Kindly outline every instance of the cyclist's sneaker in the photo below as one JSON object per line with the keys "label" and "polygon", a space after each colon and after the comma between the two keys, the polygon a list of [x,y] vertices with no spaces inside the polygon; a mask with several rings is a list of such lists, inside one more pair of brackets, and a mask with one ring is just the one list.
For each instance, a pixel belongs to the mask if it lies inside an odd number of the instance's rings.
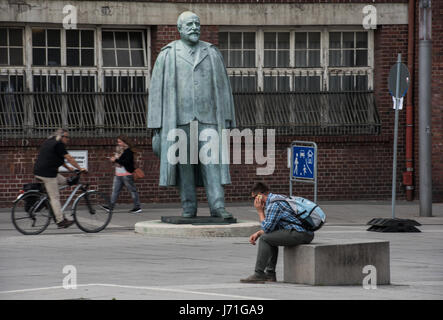
{"label": "cyclist's sneaker", "polygon": [[104,205],[99,205],[99,207],[100,207],[109,213],[111,210],[112,209],[108,206]]}
{"label": "cyclist's sneaker", "polygon": [[129,213],[136,214],[141,213],[142,211],[142,209],[140,208],[134,208],[130,210]]}
{"label": "cyclist's sneaker", "polygon": [[73,224],[74,224],[74,221],[69,220],[65,218],[65,219],[58,223],[57,224],[58,228],[67,228]]}

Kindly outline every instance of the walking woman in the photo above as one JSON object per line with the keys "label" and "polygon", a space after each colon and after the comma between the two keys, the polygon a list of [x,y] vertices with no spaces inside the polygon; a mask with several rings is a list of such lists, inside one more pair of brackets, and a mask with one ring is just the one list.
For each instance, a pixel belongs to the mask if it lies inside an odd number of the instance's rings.
{"label": "walking woman", "polygon": [[110,205],[111,210],[114,208],[123,185],[125,185],[130,193],[133,200],[134,206],[129,212],[135,214],[143,212],[140,206],[139,196],[134,182],[133,173],[135,169],[134,162],[134,156],[135,150],[131,141],[126,136],[119,136],[117,139],[116,154],[110,158],[111,162],[115,163],[115,174],[113,182],[113,187]]}

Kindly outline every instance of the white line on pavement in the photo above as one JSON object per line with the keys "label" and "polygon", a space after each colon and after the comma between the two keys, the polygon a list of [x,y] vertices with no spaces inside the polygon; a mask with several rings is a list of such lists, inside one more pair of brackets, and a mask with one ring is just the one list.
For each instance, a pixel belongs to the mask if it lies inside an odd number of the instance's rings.
{"label": "white line on pavement", "polygon": [[[192,291],[188,290],[169,288],[153,287],[131,286],[126,285],[106,284],[84,284],[82,285],[77,285],[77,287],[91,287],[95,286],[110,287],[123,288],[132,289],[147,290],[160,291],[180,293],[193,294],[213,296],[233,298],[251,300],[271,300],[273,299],[266,298],[236,295],[207,292]],[[0,291],[0,294],[23,293],[45,290],[58,289],[63,289],[63,286],[55,286],[51,287],[36,288],[16,290],[4,291]]]}

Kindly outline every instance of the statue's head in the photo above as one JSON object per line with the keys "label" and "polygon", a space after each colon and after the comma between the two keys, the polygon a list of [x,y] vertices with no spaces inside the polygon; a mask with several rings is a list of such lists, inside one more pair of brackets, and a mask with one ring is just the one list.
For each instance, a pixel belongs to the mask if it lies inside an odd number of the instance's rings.
{"label": "statue's head", "polygon": [[183,40],[190,45],[194,45],[198,43],[200,36],[200,20],[198,16],[194,13],[189,11],[184,11],[186,12],[181,13],[177,21],[177,26],[182,40]]}

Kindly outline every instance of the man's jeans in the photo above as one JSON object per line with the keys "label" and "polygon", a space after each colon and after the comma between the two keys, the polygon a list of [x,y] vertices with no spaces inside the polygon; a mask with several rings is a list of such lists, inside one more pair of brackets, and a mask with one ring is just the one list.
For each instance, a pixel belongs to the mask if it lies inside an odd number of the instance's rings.
{"label": "man's jeans", "polygon": [[293,246],[301,244],[308,244],[314,239],[314,233],[300,232],[294,229],[283,229],[263,234],[259,239],[257,261],[256,260],[255,272],[261,274],[265,272],[274,273],[276,267],[278,255],[278,246]]}
{"label": "man's jeans", "polygon": [[130,193],[134,203],[134,208],[140,208],[140,204],[139,197],[136,187],[134,183],[134,180],[132,175],[127,175],[129,176],[114,176],[113,185],[113,189],[111,199],[110,207],[113,209],[123,186],[124,184]]}

